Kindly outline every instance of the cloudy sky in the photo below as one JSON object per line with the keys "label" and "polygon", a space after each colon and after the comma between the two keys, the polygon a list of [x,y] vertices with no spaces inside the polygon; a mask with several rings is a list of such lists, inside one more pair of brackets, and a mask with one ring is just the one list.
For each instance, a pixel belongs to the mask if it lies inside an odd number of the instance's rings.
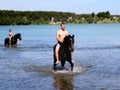
{"label": "cloudy sky", "polygon": [[119,14],[120,16],[120,0],[0,0],[0,10],[9,10],[26,11],[57,11],[68,12],[72,12],[78,14],[86,14],[94,12],[95,13],[107,11],[111,12],[109,13],[112,14]]}

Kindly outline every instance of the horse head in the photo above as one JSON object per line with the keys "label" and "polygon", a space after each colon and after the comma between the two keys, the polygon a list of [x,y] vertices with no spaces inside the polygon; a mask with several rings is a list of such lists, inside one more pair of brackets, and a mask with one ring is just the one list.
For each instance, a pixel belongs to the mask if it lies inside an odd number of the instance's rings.
{"label": "horse head", "polygon": [[72,35],[69,35],[64,38],[64,42],[63,43],[67,45],[68,45],[72,52],[73,50],[74,52],[74,35],[70,36]]}
{"label": "horse head", "polygon": [[20,33],[17,34],[12,37],[20,40],[22,40],[21,35]]}

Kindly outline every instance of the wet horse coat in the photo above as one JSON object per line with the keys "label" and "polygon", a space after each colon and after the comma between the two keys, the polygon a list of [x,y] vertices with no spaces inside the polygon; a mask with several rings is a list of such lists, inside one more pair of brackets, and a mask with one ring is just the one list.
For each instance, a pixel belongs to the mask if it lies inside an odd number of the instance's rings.
{"label": "wet horse coat", "polygon": [[[58,57],[61,62],[61,66],[63,70],[66,60],[67,61],[70,63],[71,67],[71,71],[73,71],[73,67],[74,65],[72,61],[72,57],[71,53],[74,49],[74,34],[73,36],[69,35],[65,37],[64,40],[64,41],[60,47],[58,54],[59,54],[59,57]],[[53,55],[54,59],[54,63],[53,68],[56,69],[56,65],[58,64],[55,64],[57,60],[56,57],[55,53],[56,45],[58,44],[56,44],[53,49],[54,53]]]}
{"label": "wet horse coat", "polygon": [[[21,34],[19,33],[15,35],[11,38],[11,43],[12,47],[13,45],[17,45],[17,39],[22,40],[21,38]],[[7,46],[11,45],[9,43],[9,38],[5,38],[4,43],[5,46],[9,45]]]}

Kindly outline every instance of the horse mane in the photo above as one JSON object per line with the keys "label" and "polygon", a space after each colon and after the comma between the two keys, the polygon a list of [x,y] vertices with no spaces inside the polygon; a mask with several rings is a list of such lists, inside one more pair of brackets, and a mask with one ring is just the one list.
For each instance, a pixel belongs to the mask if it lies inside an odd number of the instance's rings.
{"label": "horse mane", "polygon": [[15,37],[22,34],[18,33],[13,36],[14,37]]}
{"label": "horse mane", "polygon": [[14,34],[17,35],[22,35],[20,33],[16,33],[18,34]]}
{"label": "horse mane", "polygon": [[64,42],[62,43],[66,44],[70,44],[71,40],[69,39],[72,38],[74,42],[74,34],[73,36],[69,35],[64,38]]}

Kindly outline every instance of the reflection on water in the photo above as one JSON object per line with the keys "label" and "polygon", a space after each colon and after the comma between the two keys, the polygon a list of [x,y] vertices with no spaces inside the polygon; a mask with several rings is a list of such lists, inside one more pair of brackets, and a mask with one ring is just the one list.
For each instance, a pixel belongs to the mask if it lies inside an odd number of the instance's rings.
{"label": "reflection on water", "polygon": [[69,75],[71,74],[68,75],[60,74],[56,74],[53,76],[54,80],[53,86],[56,88],[58,89],[56,90],[73,90],[74,88],[73,81],[74,75]]}
{"label": "reflection on water", "polygon": [[[53,79],[53,87],[54,87],[58,90],[74,90],[74,76],[75,76],[83,72],[82,67],[75,67],[73,70],[73,72],[70,71],[60,70],[58,72],[53,70],[51,66],[47,65],[49,66],[28,66],[23,69],[27,72],[35,72],[40,74],[40,76],[44,77],[42,78],[50,77],[50,75]],[[46,84],[48,84],[47,81]]]}

